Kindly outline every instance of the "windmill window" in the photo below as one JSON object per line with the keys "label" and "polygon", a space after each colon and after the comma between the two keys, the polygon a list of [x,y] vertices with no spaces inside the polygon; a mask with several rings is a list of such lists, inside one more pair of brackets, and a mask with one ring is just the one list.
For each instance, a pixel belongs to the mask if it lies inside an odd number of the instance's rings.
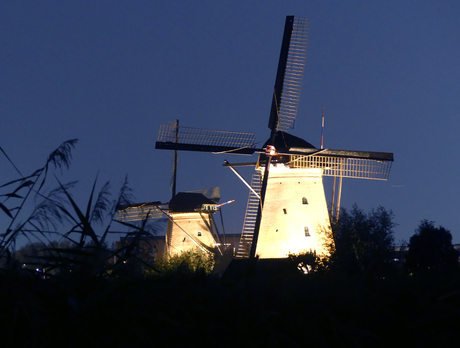
{"label": "windmill window", "polygon": [[302,204],[306,205],[307,203],[308,205],[308,201],[306,197],[303,197],[302,200]]}
{"label": "windmill window", "polygon": [[283,210],[284,214],[287,214],[287,211],[284,207]]}
{"label": "windmill window", "polygon": [[197,234],[198,237],[201,237],[202,236],[202,232],[200,231],[198,231]]}
{"label": "windmill window", "polygon": [[307,226],[305,226],[304,229],[305,237],[310,237],[309,227]]}

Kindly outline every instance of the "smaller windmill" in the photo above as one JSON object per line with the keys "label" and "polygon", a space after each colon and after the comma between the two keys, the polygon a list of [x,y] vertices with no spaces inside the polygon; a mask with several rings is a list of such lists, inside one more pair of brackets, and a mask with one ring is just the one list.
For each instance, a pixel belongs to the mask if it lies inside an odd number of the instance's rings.
{"label": "smaller windmill", "polygon": [[[213,215],[220,211],[221,207],[229,202],[221,204],[217,204],[220,198],[220,189],[217,187],[195,191],[183,192],[176,193],[177,167],[178,158],[177,151],[174,151],[174,160],[172,182],[172,198],[168,203],[154,202],[146,202],[126,205],[118,207],[116,219],[124,223],[136,227],[132,223],[148,220],[156,220],[164,218],[168,220],[165,239],[166,255],[177,254],[198,248],[204,252],[222,255],[226,246],[225,243],[221,243],[218,229]],[[178,120],[173,124],[178,127]],[[222,237],[225,239],[225,233]]]}
{"label": "smaller windmill", "polygon": [[[259,154],[257,163],[224,164],[229,167],[241,178],[235,168],[244,165],[255,165],[256,172],[250,184],[243,180],[250,189],[250,194],[242,234],[238,257],[285,258],[288,254],[311,250],[316,250],[319,254],[326,253],[324,243],[331,243],[330,219],[337,220],[340,201],[342,177],[379,180],[387,180],[393,159],[393,153],[323,149],[318,149],[306,141],[287,132],[295,123],[306,56],[308,37],[309,23],[307,19],[288,16],[286,19],[268,126],[270,130],[270,136],[262,148],[256,148],[255,134],[249,133],[209,130],[165,125],[161,126],[156,145],[157,149],[181,150],[233,154]],[[330,217],[326,202],[323,183],[323,176],[334,176],[334,201]]]}
{"label": "smaller windmill", "polygon": [[[213,215],[219,211],[221,205],[217,204],[218,197],[209,198],[199,192],[178,192],[168,203],[154,202],[148,202],[119,206],[116,219],[126,224],[134,226],[132,223],[146,220],[154,220],[163,218],[167,218],[166,241],[166,248],[165,253],[168,255],[177,254],[188,251],[195,248],[199,248],[204,252],[222,254],[222,250],[223,246],[220,240],[220,235]],[[218,188],[214,188],[213,191],[218,193]]]}

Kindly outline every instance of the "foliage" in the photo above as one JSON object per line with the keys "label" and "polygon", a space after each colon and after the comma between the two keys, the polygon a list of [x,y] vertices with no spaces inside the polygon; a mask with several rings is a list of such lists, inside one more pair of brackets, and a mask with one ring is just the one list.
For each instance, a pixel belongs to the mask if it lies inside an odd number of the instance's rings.
{"label": "foliage", "polygon": [[298,254],[289,254],[288,257],[293,265],[295,266],[300,273],[304,274],[308,274],[321,272],[325,272],[329,270],[330,256],[320,256],[314,251],[310,251],[306,252],[302,252]]}
{"label": "foliage", "polygon": [[452,234],[442,226],[435,227],[433,221],[422,220],[415,233],[410,239],[409,248],[405,263],[406,269],[409,273],[432,272],[451,272],[459,269],[458,256],[458,252],[454,248],[452,244]]}
{"label": "foliage", "polygon": [[335,270],[336,269],[347,274],[361,274],[373,276],[383,276],[392,270],[391,262],[393,258],[394,250],[394,244],[393,229],[395,225],[392,211],[388,211],[382,207],[371,210],[367,215],[355,205],[350,211],[343,209],[341,210],[339,223],[335,228],[335,243],[336,251],[333,256]]}
{"label": "foliage", "polygon": [[200,273],[211,274],[215,264],[215,259],[211,254],[205,253],[198,248],[167,256],[161,259],[157,259],[155,265],[157,271],[163,274],[189,274]]}
{"label": "foliage", "polygon": [[[130,266],[138,256],[131,251],[137,247],[141,235],[149,234],[144,224],[140,226],[132,226],[133,242],[117,250],[110,250],[107,246],[107,236],[111,233],[111,228],[118,206],[131,203],[131,191],[126,177],[115,200],[110,200],[110,182],[105,183],[96,195],[97,177],[94,182],[85,208],[81,209],[69,191],[75,186],[75,182],[64,184],[55,176],[58,186],[47,193],[45,184],[52,169],[69,168],[72,150],[78,140],[69,140],[60,145],[48,158],[44,166],[28,176],[23,176],[19,170],[20,178],[9,182],[0,187],[8,192],[0,196],[5,197],[0,207],[10,222],[6,232],[0,235],[0,259],[4,264],[13,265],[12,250],[18,237],[22,236],[29,240],[29,244],[16,255],[21,263],[21,268],[30,269],[40,268],[46,271],[46,276],[68,275],[72,272],[72,276],[96,276],[100,277],[126,275],[127,259],[131,259]],[[59,236],[59,241],[51,243],[52,236]],[[26,203],[33,204],[31,211],[28,207]],[[29,202],[33,196],[33,202]]]}
{"label": "foliage", "polygon": [[[12,164],[20,176],[19,178],[6,183],[0,186],[3,192],[0,197],[4,197],[3,202],[0,203],[0,208],[10,221],[4,233],[0,235],[0,257],[3,257],[8,249],[12,247],[19,236],[23,236],[30,240],[32,235],[39,235],[46,238],[44,232],[49,230],[50,227],[55,227],[54,221],[49,217],[51,216],[60,222],[64,219],[60,211],[50,204],[48,198],[45,198],[42,191],[51,169],[58,169],[69,168],[71,159],[71,151],[77,142],[77,138],[63,143],[55,150],[50,154],[43,167],[36,170],[31,174],[27,175],[23,175],[6,154],[4,150],[0,148],[2,152]],[[25,207],[32,196],[36,197],[43,197],[43,201],[35,206],[31,214],[27,215]],[[58,191],[52,191],[48,197],[54,197]]]}

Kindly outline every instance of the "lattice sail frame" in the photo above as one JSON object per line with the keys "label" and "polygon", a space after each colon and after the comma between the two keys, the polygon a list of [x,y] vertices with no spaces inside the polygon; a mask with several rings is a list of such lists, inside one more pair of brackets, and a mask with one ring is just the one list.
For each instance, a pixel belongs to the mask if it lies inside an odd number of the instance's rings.
{"label": "lattice sail frame", "polygon": [[227,131],[223,131],[185,127],[168,124],[161,124],[156,144],[156,148],[163,149],[201,151],[215,152],[224,151],[239,153],[250,154],[254,153],[256,142],[254,133]]}
{"label": "lattice sail frame", "polygon": [[124,209],[119,209],[116,215],[116,219],[123,222],[127,222],[142,221],[148,219],[158,219],[167,217],[163,212],[169,208],[167,204],[154,205],[146,203],[146,204],[125,207]]}
{"label": "lattice sail frame", "polygon": [[282,92],[281,91],[278,113],[278,121],[276,130],[287,131],[287,129],[294,127],[299,101],[307,52],[308,37],[309,31],[309,19],[294,17],[293,28],[291,35],[285,70]]}
{"label": "lattice sail frame", "polygon": [[324,176],[352,178],[379,180],[387,180],[391,169],[392,161],[383,161],[371,159],[341,157],[323,156],[315,156],[291,155],[288,163],[289,167],[294,169],[321,168]]}

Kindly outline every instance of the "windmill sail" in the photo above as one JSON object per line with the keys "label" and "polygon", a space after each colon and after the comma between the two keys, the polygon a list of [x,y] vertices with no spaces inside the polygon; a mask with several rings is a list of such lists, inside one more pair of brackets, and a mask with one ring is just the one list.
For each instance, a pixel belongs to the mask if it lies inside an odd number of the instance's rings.
{"label": "windmill sail", "polygon": [[280,56],[276,78],[268,128],[278,130],[285,131],[289,128],[293,128],[296,117],[302,82],[307,50],[309,27],[309,23],[308,19],[288,16],[286,20]]}
{"label": "windmill sail", "polygon": [[380,180],[387,180],[391,169],[392,161],[386,160],[379,160],[363,158],[340,157],[322,156],[313,156],[291,155],[290,160],[287,164],[290,168],[297,169],[319,168],[322,169],[322,175],[334,177],[354,178]]}
{"label": "windmill sail", "polygon": [[164,212],[167,208],[167,204],[158,202],[144,202],[146,203],[141,203],[125,205],[118,206],[117,209],[116,220],[120,221],[127,222],[141,221],[147,219],[155,219],[164,218],[165,216]]}
{"label": "windmill sail", "polygon": [[205,129],[192,128],[188,127],[179,127],[169,124],[161,125],[157,141],[155,147],[157,149],[182,150],[189,151],[216,152],[216,153],[229,152],[237,154],[253,154],[255,150],[255,137],[254,133],[209,130]]}

